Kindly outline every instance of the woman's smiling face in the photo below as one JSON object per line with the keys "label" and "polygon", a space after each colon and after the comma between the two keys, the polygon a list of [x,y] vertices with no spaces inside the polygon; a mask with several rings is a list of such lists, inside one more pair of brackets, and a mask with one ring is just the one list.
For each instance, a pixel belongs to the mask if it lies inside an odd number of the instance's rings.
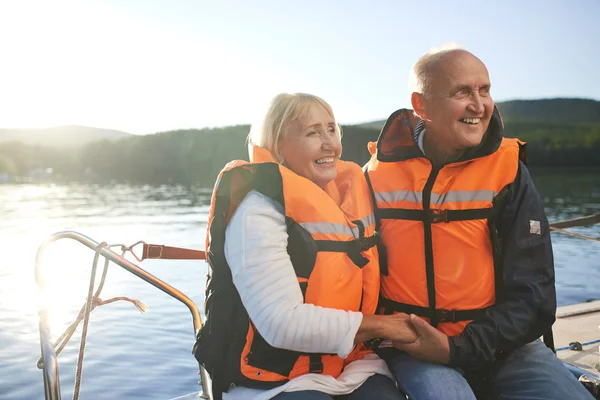
{"label": "woman's smiling face", "polygon": [[336,177],[336,164],[342,150],[339,129],[333,117],[325,108],[316,104],[311,106],[306,115],[288,122],[284,128],[284,136],[279,145],[279,157],[289,169],[313,182],[323,188]]}

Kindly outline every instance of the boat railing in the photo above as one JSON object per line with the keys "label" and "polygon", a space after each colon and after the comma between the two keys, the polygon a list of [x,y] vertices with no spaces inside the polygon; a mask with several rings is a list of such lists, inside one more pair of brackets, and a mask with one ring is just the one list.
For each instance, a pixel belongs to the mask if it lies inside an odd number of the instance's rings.
{"label": "boat railing", "polygon": [[[123,268],[143,280],[186,305],[192,316],[194,335],[198,332],[202,324],[200,314],[197,306],[189,297],[174,287],[159,279],[125,258],[121,255],[80,233],[73,231],[63,231],[52,235],[42,243],[36,254],[35,273],[36,284],[39,292],[44,291],[44,277],[42,271],[42,256],[46,249],[53,243],[62,239],[71,239],[77,241],[98,253],[106,259]],[[61,400],[60,389],[58,359],[52,341],[46,304],[41,302],[39,308],[39,325],[41,352],[41,358],[38,366],[43,372],[45,400]],[[198,398],[211,399],[208,373],[201,365],[199,372],[201,379],[202,392]]]}

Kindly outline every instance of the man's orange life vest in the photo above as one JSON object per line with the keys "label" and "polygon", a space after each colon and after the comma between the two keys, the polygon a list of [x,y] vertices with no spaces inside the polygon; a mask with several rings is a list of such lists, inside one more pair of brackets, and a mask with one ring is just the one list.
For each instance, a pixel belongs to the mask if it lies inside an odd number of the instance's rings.
{"label": "man's orange life vest", "polygon": [[237,385],[249,387],[268,388],[282,384],[293,378],[310,372],[338,376],[348,362],[363,357],[367,351],[360,345],[344,360],[333,354],[311,354],[275,348],[267,343],[249,319],[231,279],[231,273],[224,256],[225,229],[239,204],[251,190],[262,193],[282,205],[285,212],[288,235],[288,250],[305,302],[323,307],[374,314],[378,303],[380,280],[374,218],[369,189],[361,168],[353,163],[337,161],[337,178],[323,190],[311,181],[274,162],[270,152],[255,146],[251,163],[236,161],[229,163],[220,174],[213,193],[208,224],[206,248],[210,267],[206,295],[206,322],[198,335],[193,354],[212,376],[215,395]]}
{"label": "man's orange life vest", "polygon": [[[386,254],[380,251],[383,271],[380,305],[386,313],[397,312],[413,313],[425,318],[449,336],[459,334],[470,321],[482,315],[486,308],[495,303],[495,278],[494,259],[495,253],[494,227],[490,225],[495,202],[503,191],[516,177],[522,143],[515,139],[501,139],[500,146],[488,155],[448,164],[437,170],[423,155],[414,142],[412,128],[416,122],[410,111],[399,110],[389,118],[377,148],[370,146],[372,157],[367,167],[367,176],[372,188],[380,234],[387,254],[387,274],[384,266]],[[492,123],[502,123],[497,114]]]}

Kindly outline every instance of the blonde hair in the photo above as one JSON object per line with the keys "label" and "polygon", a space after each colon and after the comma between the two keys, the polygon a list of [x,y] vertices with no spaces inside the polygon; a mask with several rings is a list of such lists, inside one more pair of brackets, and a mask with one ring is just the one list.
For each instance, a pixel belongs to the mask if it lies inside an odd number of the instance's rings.
{"label": "blonde hair", "polygon": [[[321,107],[335,120],[331,106],[321,98],[314,95],[303,93],[280,93],[271,100],[268,108],[264,116],[260,122],[252,125],[247,140],[249,144],[265,148],[271,152],[273,156],[277,159],[278,155],[278,146],[285,137],[285,127],[288,122],[305,117],[310,111],[313,106]],[[341,129],[336,122],[336,132],[341,138]]]}
{"label": "blonde hair", "polygon": [[421,94],[427,99],[431,94],[431,85],[432,67],[445,56],[450,53],[458,51],[467,51],[457,44],[452,42],[432,49],[420,57],[414,64],[410,72],[409,79],[409,99],[413,92]]}

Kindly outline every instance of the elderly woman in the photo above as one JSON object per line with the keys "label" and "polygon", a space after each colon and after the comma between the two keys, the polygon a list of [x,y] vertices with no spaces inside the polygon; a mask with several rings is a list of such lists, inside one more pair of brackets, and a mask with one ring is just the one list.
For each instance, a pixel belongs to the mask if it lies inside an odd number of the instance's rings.
{"label": "elderly woman", "polygon": [[252,127],[249,137],[250,163],[235,161],[227,165],[220,175],[213,193],[207,238],[210,269],[206,294],[206,322],[198,336],[193,352],[212,377],[214,398],[235,399],[398,399],[403,398],[397,390],[385,363],[369,350],[365,342],[375,338],[389,339],[408,343],[416,340],[416,335],[405,314],[375,315],[379,293],[379,271],[375,222],[368,188],[361,168],[355,164],[338,160],[342,151],[340,130],[329,105],[319,97],[301,93],[276,95],[260,125]]}

